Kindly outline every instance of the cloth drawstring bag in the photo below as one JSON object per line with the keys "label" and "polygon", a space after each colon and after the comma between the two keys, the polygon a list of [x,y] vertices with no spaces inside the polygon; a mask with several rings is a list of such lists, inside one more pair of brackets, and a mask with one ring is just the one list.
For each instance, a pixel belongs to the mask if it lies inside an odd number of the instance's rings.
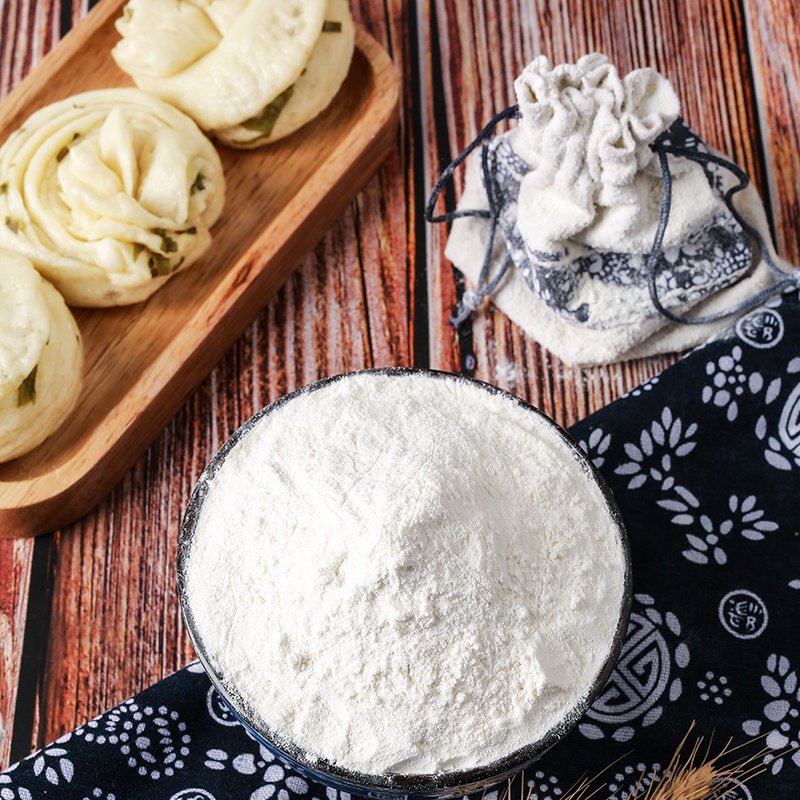
{"label": "cloth drawstring bag", "polygon": [[[429,221],[453,223],[445,254],[476,288],[465,292],[453,323],[464,323],[488,296],[524,330],[567,362],[580,365],[615,361],[691,348],[723,329],[733,317],[800,280],[800,273],[776,254],[762,202],[741,168],[707,147],[679,116],[679,101],[669,81],[654,69],[638,69],[622,78],[604,55],[591,53],[574,64],[554,66],[542,55],[529,64],[515,83],[518,104],[497,115],[470,146],[444,172],[431,195],[426,214]],[[466,185],[456,211],[436,216],[434,207],[447,181],[466,160]],[[516,118],[520,123],[506,133],[490,136],[497,123]]]}

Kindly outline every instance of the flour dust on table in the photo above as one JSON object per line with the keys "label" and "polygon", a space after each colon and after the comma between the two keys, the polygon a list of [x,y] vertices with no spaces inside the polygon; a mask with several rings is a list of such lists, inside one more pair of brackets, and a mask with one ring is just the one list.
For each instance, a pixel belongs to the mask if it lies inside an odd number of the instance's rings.
{"label": "flour dust on table", "polygon": [[[800,483],[800,303],[796,291],[777,298],[659,376],[658,380],[618,401],[572,428],[615,491],[632,543],[635,600],[626,645],[607,686],[574,731],[519,777],[511,789],[535,800],[558,800],[579,777],[605,771],[608,791],[600,800],[632,800],[648,781],[656,779],[694,719],[699,734],[745,746],[745,753],[758,753],[764,772],[743,785],[734,780],[720,785],[717,800],[795,800],[800,794],[800,645],[796,627],[800,605],[800,543],[796,502]],[[220,800],[234,796],[251,800],[339,800],[336,792],[307,780],[260,748],[230,716],[197,664],[169,677],[0,775],[0,796],[5,800],[57,797],[61,800]]]}

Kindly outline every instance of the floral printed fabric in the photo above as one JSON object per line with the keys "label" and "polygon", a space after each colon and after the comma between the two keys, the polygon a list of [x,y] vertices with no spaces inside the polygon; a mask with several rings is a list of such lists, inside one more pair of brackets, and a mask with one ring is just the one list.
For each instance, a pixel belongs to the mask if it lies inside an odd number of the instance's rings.
{"label": "floral printed fabric", "polygon": [[[557,800],[581,775],[594,775],[612,764],[604,779],[615,800],[626,800],[657,776],[693,719],[702,735],[749,746],[749,754],[765,748],[762,773],[745,787],[734,781],[719,786],[719,800],[797,800],[800,790],[800,484],[800,302],[794,291],[748,314],[730,330],[651,381],[573,428],[572,432],[612,486],[629,531],[634,567],[634,603],[626,642],[616,670],[595,703],[571,733],[525,773],[522,794],[532,800]],[[0,775],[0,800],[221,800],[234,797],[249,800],[339,800],[336,792],[307,780],[260,747],[229,714],[200,667],[195,663],[69,734]],[[486,793],[485,800],[498,800],[500,791]]]}

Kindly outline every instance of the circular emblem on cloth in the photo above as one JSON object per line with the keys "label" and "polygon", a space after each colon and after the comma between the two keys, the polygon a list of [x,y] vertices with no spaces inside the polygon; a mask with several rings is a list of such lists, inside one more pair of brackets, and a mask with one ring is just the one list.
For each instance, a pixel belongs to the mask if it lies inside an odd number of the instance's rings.
{"label": "circular emblem on cloth", "polygon": [[220,725],[229,726],[236,726],[240,724],[234,716],[215,688],[211,686],[207,694],[207,698],[206,702],[208,711],[211,718]]}
{"label": "circular emblem on cloth", "polygon": [[768,612],[765,603],[755,593],[742,589],[729,592],[723,597],[719,606],[719,618],[725,630],[735,637],[741,639],[754,639],[761,635],[768,623]]}
{"label": "circular emblem on cloth", "polygon": [[745,785],[738,781],[732,778],[724,778],[708,800],[753,800],[752,795]]}
{"label": "circular emblem on cloth", "polygon": [[214,796],[206,790],[197,788],[196,790],[191,788],[182,790],[172,796],[169,800],[217,800]]}
{"label": "circular emblem on cloth", "polygon": [[784,333],[784,324],[781,316],[775,309],[761,308],[755,310],[738,321],[736,325],[736,332],[740,339],[753,347],[760,349],[766,349],[775,346],[782,340]]}
{"label": "circular emblem on cloth", "polygon": [[683,689],[681,677],[675,673],[689,665],[690,655],[687,645],[681,641],[681,626],[676,616],[671,611],[663,614],[655,608],[653,598],[648,595],[635,595],[636,606],[631,614],[626,640],[619,660],[608,682],[587,712],[585,719],[590,720],[579,725],[580,732],[589,739],[602,739],[608,736],[615,741],[624,742],[632,738],[637,727],[647,727],[655,723],[662,715],[666,697],[672,703],[681,696]]}

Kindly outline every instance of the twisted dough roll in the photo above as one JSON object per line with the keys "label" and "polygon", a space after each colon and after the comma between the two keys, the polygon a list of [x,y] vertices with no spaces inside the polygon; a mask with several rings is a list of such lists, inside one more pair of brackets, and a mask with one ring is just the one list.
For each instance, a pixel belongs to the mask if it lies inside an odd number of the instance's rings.
{"label": "twisted dough roll", "polygon": [[354,47],[355,29],[347,0],[130,0],[116,26],[122,38],[111,53],[119,66],[133,78],[137,85],[184,110],[205,130],[212,132],[222,143],[238,147],[253,147],[279,140],[314,118],[330,104],[348,74]]}
{"label": "twisted dough roll", "polygon": [[156,98],[135,89],[110,89],[84,93],[38,110],[0,147],[0,245],[30,258],[39,271],[59,289],[68,303],[81,306],[109,306],[136,303],[152,295],[175,271],[187,267],[203,254],[212,241],[209,229],[220,216],[224,202],[225,183],[221,163],[215,149],[190,118]]}
{"label": "twisted dough roll", "polygon": [[77,325],[63,299],[53,286],[41,278],[29,260],[16,254],[0,250],[0,461],[7,461],[30,451],[57,430],[76,403],[82,382],[83,349]]}

